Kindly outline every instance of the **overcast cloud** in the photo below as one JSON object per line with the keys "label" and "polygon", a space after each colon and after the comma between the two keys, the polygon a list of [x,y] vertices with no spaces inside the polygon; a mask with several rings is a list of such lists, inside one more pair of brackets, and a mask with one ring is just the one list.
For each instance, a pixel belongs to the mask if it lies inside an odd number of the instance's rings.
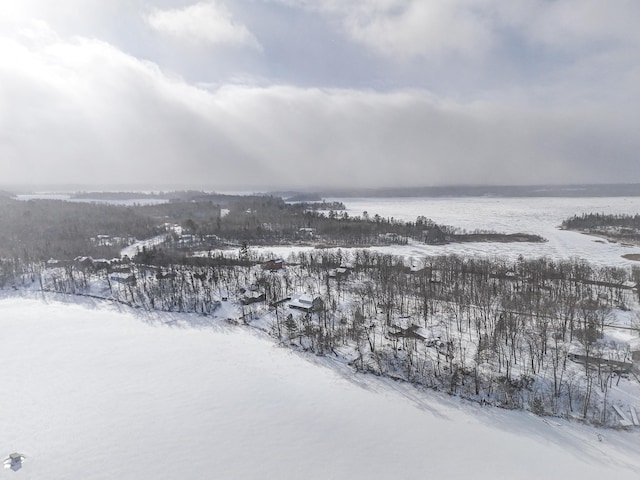
{"label": "overcast cloud", "polygon": [[507,3],[496,0],[223,0],[194,2],[175,0],[15,0],[0,4],[0,184],[142,184],[181,184],[217,188],[432,185],[437,184],[502,184],[640,182],[638,119],[640,99],[640,2],[629,0],[525,0]]}

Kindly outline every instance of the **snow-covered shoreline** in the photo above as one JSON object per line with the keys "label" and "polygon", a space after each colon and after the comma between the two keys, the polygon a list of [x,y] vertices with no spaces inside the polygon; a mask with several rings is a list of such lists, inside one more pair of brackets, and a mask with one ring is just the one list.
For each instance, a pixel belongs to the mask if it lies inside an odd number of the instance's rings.
{"label": "snow-covered shoreline", "polygon": [[183,318],[186,326],[194,314],[145,313],[125,307],[90,309],[79,304],[4,297],[0,301],[0,323],[5,333],[0,341],[0,363],[11,382],[0,400],[2,411],[11,413],[0,417],[0,449],[24,452],[28,459],[20,473],[24,478],[257,478],[388,478],[394,475],[409,479],[435,475],[444,478],[603,478],[632,479],[640,475],[640,458],[637,454],[638,432],[605,431],[561,420],[540,418],[527,413],[485,408],[435,392],[416,390],[413,386],[326,365],[327,358],[301,356],[287,349],[279,349],[260,335],[208,318],[206,328],[178,328],[167,326],[167,320]]}

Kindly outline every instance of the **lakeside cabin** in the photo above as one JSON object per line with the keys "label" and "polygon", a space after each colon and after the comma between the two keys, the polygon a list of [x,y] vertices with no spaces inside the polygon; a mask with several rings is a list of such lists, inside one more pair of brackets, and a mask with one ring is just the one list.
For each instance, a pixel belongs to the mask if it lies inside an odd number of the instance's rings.
{"label": "lakeside cabin", "polygon": [[302,294],[296,297],[293,297],[289,304],[289,308],[299,310],[308,313],[318,312],[324,310],[324,301],[319,296],[313,297],[308,294]]}

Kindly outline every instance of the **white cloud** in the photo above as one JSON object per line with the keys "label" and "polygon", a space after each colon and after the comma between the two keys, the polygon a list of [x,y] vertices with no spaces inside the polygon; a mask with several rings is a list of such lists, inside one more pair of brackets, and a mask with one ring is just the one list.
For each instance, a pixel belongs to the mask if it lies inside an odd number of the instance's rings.
{"label": "white cloud", "polygon": [[[4,182],[25,183],[205,183],[215,186],[356,186],[459,183],[520,183],[640,180],[630,176],[640,141],[634,134],[632,122],[619,111],[599,104],[584,105],[579,108],[514,106],[492,102],[462,103],[436,98],[424,91],[412,90],[383,93],[368,91],[302,88],[290,86],[252,87],[231,85],[208,92],[166,75],[156,65],[136,59],[101,41],[83,39],[53,41],[46,45],[4,39],[0,39],[0,177]],[[608,174],[602,174],[605,158]]]}
{"label": "white cloud", "polygon": [[211,2],[202,2],[182,8],[162,10],[155,10],[146,17],[148,24],[156,31],[196,44],[221,45],[243,46],[260,49],[261,47],[258,41],[245,25],[239,23],[233,19],[230,11],[221,3],[213,1]]}
{"label": "white cloud", "polygon": [[395,57],[438,56],[452,54],[460,54],[467,58],[482,55],[491,47],[494,41],[491,19],[482,8],[487,0],[356,0],[346,2],[339,0],[273,0],[290,6],[299,7],[326,14],[339,20],[345,32],[354,40],[370,47],[381,54]]}
{"label": "white cloud", "polygon": [[483,54],[492,45],[493,37],[489,24],[474,7],[475,1],[463,0],[440,0],[426,1],[422,0],[396,1],[391,0],[381,1],[364,0],[360,2],[359,8],[352,11],[345,11],[345,26],[348,32],[355,40],[371,46],[378,51],[388,55],[414,56],[458,53],[467,56]]}
{"label": "white cloud", "polygon": [[513,3],[500,0],[353,0],[346,2],[339,0],[271,0],[294,7],[304,8],[336,18],[348,36],[382,54],[394,57],[435,57],[454,54],[462,55],[467,60],[505,46],[505,32],[509,32],[511,40],[519,39],[531,45],[566,51],[585,48],[611,48],[613,44],[633,44],[636,48],[640,42],[640,31],[637,27],[637,20],[640,16],[640,2],[633,0],[616,0],[612,2],[597,0],[521,0]]}
{"label": "white cloud", "polygon": [[610,2],[604,2],[597,0],[558,0],[551,2],[544,0],[525,0],[518,2],[502,2],[492,0],[497,25],[507,26],[516,30],[531,43],[543,45],[563,51],[584,48],[610,48],[615,44],[625,44],[637,47],[640,43],[640,31],[637,27],[637,20],[640,16],[640,3],[633,0],[617,0]]}

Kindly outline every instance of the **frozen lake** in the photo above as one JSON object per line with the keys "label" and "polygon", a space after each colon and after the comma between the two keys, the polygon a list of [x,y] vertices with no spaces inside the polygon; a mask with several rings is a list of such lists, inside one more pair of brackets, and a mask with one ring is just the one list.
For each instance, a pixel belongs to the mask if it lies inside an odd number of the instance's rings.
{"label": "frozen lake", "polygon": [[563,231],[558,228],[562,220],[577,214],[593,212],[612,214],[640,214],[640,197],[551,198],[547,197],[521,198],[464,197],[460,198],[328,198],[327,201],[340,201],[344,203],[350,216],[362,215],[365,210],[371,216],[377,214],[383,217],[411,221],[422,215],[436,222],[472,231],[477,229],[498,231],[504,233],[536,233],[549,240],[544,244],[528,243],[465,243],[440,246],[412,245],[404,247],[393,246],[375,249],[418,258],[425,255],[451,254],[497,256],[515,259],[519,256],[562,258],[579,257],[599,265],[629,266],[638,263],[621,258],[623,254],[640,253],[640,247],[633,247],[603,242],[596,238],[573,232]]}
{"label": "frozen lake", "polygon": [[79,304],[9,298],[0,300],[0,364],[5,380],[0,402],[0,452],[4,457],[15,451],[27,456],[23,468],[16,472],[0,469],[0,478],[43,479],[248,479],[422,479],[426,478],[459,479],[637,479],[640,474],[637,432],[604,431],[562,420],[540,418],[528,413],[481,407],[433,392],[421,392],[405,384],[373,376],[354,374],[351,369],[318,357],[298,355],[247,329],[230,327],[221,319],[182,314],[148,314],[87,302]]}

